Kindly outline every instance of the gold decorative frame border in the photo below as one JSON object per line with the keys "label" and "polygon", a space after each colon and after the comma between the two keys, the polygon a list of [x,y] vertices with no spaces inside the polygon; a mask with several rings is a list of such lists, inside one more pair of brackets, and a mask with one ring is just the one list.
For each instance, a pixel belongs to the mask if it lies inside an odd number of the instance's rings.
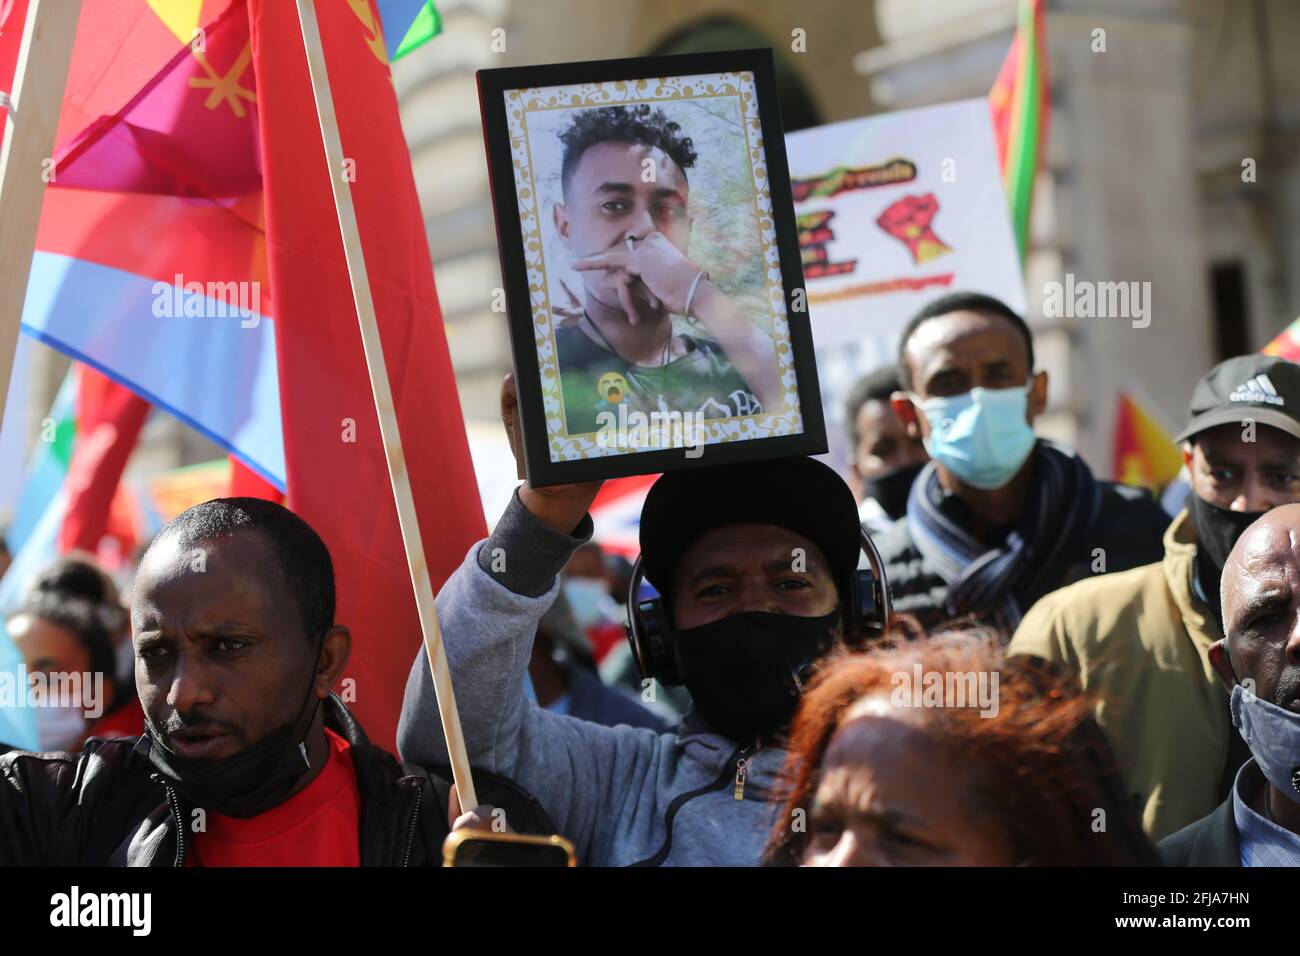
{"label": "gold decorative frame border", "polygon": [[752,72],[730,72],[506,90],[504,96],[529,288],[533,327],[547,427],[550,461],[555,462],[663,450],[659,445],[634,450],[599,446],[596,433],[570,434],[566,430],[557,354],[545,268],[540,214],[526,120],[529,113],[553,110],[696,99],[732,97],[738,100],[749,153],[755,209],[768,295],[769,315],[785,407],[781,412],[706,420],[704,445],[803,433],[803,423],[789,330],[756,91]]}

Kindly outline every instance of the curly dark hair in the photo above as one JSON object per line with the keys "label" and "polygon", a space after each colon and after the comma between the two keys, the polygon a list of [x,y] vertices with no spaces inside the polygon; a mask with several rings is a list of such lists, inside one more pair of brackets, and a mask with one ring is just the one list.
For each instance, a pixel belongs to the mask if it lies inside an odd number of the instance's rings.
{"label": "curly dark hair", "polygon": [[572,175],[584,153],[593,146],[607,142],[638,143],[661,149],[683,172],[694,165],[698,157],[690,137],[680,136],[681,125],[671,120],[660,110],[645,104],[628,106],[611,106],[583,111],[576,115],[571,126],[560,135],[564,150],[561,170],[562,186],[566,195]]}

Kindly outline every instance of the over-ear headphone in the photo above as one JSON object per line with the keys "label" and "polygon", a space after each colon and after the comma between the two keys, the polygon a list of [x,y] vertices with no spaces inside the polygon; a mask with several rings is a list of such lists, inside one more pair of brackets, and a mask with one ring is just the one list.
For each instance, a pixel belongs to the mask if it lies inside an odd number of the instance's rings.
{"label": "over-ear headphone", "polygon": [[[643,558],[639,554],[632,569],[627,598],[628,623],[627,633],[634,659],[643,678],[653,678],[667,687],[681,684],[675,651],[677,634],[661,596],[637,600],[643,578]],[[851,575],[849,593],[841,598],[845,613],[845,633],[853,642],[862,643],[887,632],[892,616],[892,605],[882,559],[874,543],[865,531],[860,530],[861,546],[870,567],[856,570]]]}

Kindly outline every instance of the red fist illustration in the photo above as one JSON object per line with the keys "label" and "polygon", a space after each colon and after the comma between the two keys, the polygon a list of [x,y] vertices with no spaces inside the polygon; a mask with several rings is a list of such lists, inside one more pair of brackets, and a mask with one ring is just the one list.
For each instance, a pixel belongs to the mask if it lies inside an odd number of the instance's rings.
{"label": "red fist illustration", "polygon": [[940,207],[933,193],[919,196],[905,196],[886,208],[878,218],[877,223],[885,232],[903,242],[912,254],[915,264],[919,264],[951,251],[951,247],[940,240],[933,230],[931,224]]}

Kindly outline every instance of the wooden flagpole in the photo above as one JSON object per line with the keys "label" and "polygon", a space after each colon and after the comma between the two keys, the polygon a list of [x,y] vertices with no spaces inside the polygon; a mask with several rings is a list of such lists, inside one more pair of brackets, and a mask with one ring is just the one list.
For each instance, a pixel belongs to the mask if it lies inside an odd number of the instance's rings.
{"label": "wooden flagpole", "polygon": [[314,97],[325,147],[329,176],[345,250],[345,255],[363,342],[363,346],[420,621],[451,765],[462,808],[468,812],[477,802],[436,609],[383,352],[357,221],[350,190],[343,177],[344,157],[313,0],[296,0]]}
{"label": "wooden flagpole", "polygon": [[7,128],[0,154],[0,409],[6,400],[46,184],[46,160],[51,159],[81,5],[81,0],[30,0],[8,107]]}

